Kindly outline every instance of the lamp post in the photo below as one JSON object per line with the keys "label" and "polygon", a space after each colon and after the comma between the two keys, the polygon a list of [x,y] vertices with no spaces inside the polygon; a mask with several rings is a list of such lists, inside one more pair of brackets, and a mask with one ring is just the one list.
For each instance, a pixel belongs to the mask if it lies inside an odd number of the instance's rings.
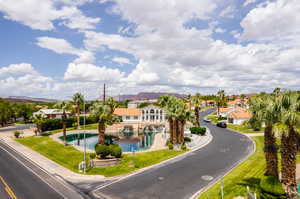
{"label": "lamp post", "polygon": [[86,115],[85,102],[85,98],[83,103],[84,115],[84,123],[83,121],[84,129],[84,173],[86,173]]}

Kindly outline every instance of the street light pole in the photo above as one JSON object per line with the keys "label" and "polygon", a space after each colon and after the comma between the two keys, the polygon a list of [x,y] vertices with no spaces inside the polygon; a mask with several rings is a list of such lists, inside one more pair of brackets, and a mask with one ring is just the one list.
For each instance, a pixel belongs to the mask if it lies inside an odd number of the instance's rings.
{"label": "street light pole", "polygon": [[86,173],[86,115],[85,102],[85,98],[84,101],[83,105],[84,111],[84,124],[83,122],[84,128],[84,173]]}

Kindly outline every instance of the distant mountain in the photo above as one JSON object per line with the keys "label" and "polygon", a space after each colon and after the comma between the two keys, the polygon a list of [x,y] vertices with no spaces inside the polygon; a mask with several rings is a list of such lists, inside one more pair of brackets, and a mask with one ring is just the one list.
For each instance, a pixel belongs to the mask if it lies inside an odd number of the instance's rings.
{"label": "distant mountain", "polygon": [[52,99],[40,98],[36,98],[24,96],[10,96],[6,98],[3,99],[5,99],[12,102],[21,102],[36,103],[38,104],[43,103],[52,102],[56,102],[59,100]]}
{"label": "distant mountain", "polygon": [[132,100],[141,100],[152,99],[156,99],[162,96],[167,95],[174,96],[179,98],[183,98],[187,97],[187,95],[174,93],[164,93],[158,92],[160,93],[150,92],[142,92],[135,95],[120,95],[119,99],[121,100],[119,101]]}

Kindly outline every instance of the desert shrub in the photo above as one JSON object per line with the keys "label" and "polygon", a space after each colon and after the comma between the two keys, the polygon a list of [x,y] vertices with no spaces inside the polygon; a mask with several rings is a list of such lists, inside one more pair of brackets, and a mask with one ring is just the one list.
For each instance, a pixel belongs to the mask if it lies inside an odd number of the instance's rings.
{"label": "desert shrub", "polygon": [[19,131],[15,131],[14,134],[15,137],[18,138],[19,138],[19,137],[21,133]]}
{"label": "desert shrub", "polygon": [[192,134],[203,135],[205,135],[206,131],[206,128],[204,127],[191,127],[190,130]]}
{"label": "desert shrub", "polygon": [[285,199],[286,197],[285,192],[280,181],[275,177],[273,176],[265,176],[261,179],[260,183],[260,187],[261,191],[260,196],[261,199]]}
{"label": "desert shrub", "polygon": [[191,142],[191,138],[189,137],[184,137],[184,142]]}
{"label": "desert shrub", "polygon": [[90,159],[95,159],[96,157],[96,153],[90,153],[89,155]]}
{"label": "desert shrub", "polygon": [[181,145],[181,150],[187,150],[187,146],[184,144]]}
{"label": "desert shrub", "polygon": [[111,151],[109,146],[105,145],[97,144],[95,147],[95,151],[97,155],[98,155],[102,158],[106,158],[107,156],[111,154]]}
{"label": "desert shrub", "polygon": [[172,143],[168,143],[168,146],[169,150],[173,150],[174,149],[174,145]]}
{"label": "desert shrub", "polygon": [[116,158],[121,158],[122,156],[122,151],[121,147],[115,144],[111,144],[113,145],[109,145],[111,153],[111,155],[115,157]]}

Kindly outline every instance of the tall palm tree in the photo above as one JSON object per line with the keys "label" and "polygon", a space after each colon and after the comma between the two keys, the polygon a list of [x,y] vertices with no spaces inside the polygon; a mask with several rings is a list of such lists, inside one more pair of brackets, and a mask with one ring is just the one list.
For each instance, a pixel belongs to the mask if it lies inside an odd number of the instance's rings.
{"label": "tall palm tree", "polygon": [[34,124],[36,124],[37,131],[40,136],[42,133],[43,124],[45,120],[45,119],[42,114],[37,114],[33,116],[32,119],[31,119]]}
{"label": "tall palm tree", "polygon": [[220,113],[220,107],[224,105],[225,99],[225,91],[223,90],[221,90],[217,92],[217,114],[219,117]]}
{"label": "tall palm tree", "polygon": [[297,144],[297,134],[294,128],[300,124],[300,95],[294,92],[287,91],[282,94],[280,98],[281,114],[281,122],[286,128],[286,133],[283,133],[281,137],[281,145],[282,167],[282,177],[281,179],[286,193],[289,199],[296,199],[298,194],[296,178],[296,166]]}
{"label": "tall palm tree", "polygon": [[177,135],[177,143],[180,144],[184,143],[184,132],[185,126],[187,121],[189,121],[193,123],[195,123],[195,118],[196,118],[194,114],[184,106],[180,105],[177,110],[177,115],[178,127],[179,125],[178,131],[179,131]]}
{"label": "tall palm tree", "polygon": [[241,94],[240,96],[241,102],[241,107],[244,108],[245,106],[245,101],[246,95],[245,94]]}
{"label": "tall palm tree", "polygon": [[54,106],[56,108],[61,109],[63,113],[62,116],[63,131],[64,143],[66,146],[67,144],[66,130],[67,124],[67,112],[70,108],[70,103],[65,103],[67,102],[63,101],[59,103]]}
{"label": "tall palm tree", "polygon": [[278,105],[274,102],[274,98],[270,96],[265,95],[254,98],[253,97],[250,101],[250,110],[252,113],[252,117],[256,120],[261,122],[259,123],[263,123],[265,124],[264,135],[264,150],[266,162],[266,168],[265,175],[268,176],[273,176],[277,178],[278,178],[278,156],[277,152],[278,150],[276,144],[276,138],[273,129],[274,125],[279,121],[279,114]]}
{"label": "tall palm tree", "polygon": [[195,119],[196,117],[194,125],[197,127],[200,127],[200,112],[202,99],[200,93],[196,93],[196,94],[192,99],[192,101],[194,105],[194,109]]}
{"label": "tall palm tree", "polygon": [[98,140],[98,144],[105,144],[105,131],[107,126],[110,125],[111,125],[120,121],[118,118],[113,115],[114,110],[113,106],[107,105],[109,104],[105,104],[98,102],[100,103],[94,103],[92,107],[91,108],[91,114],[95,117],[97,118],[98,124],[98,131],[99,135]]}
{"label": "tall palm tree", "polygon": [[84,101],[84,96],[80,93],[75,93],[73,96],[72,101],[75,106],[77,117],[77,129],[80,129],[80,108]]}

